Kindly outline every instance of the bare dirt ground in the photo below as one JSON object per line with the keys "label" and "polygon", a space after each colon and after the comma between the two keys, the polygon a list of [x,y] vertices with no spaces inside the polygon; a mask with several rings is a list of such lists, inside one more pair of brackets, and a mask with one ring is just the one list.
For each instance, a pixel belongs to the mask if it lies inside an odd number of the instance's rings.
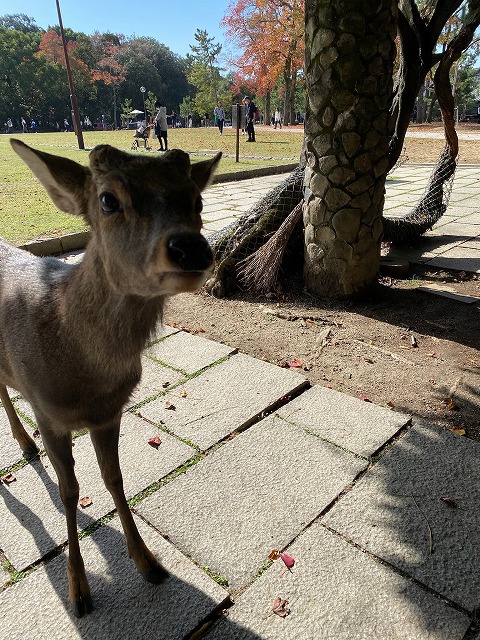
{"label": "bare dirt ground", "polygon": [[[450,429],[480,442],[480,354],[479,349],[480,281],[476,276],[438,271],[428,273],[415,266],[415,273],[403,280],[380,279],[378,289],[362,302],[335,302],[309,297],[300,281],[271,298],[256,298],[240,293],[233,299],[219,300],[203,293],[178,296],[169,301],[165,321],[219,342],[223,342],[257,358],[282,366],[297,365],[311,383],[326,386],[401,411]],[[407,139],[406,150],[411,162],[434,162],[443,147],[443,140]],[[419,291],[418,286],[426,281],[446,282],[459,293],[479,298],[471,305]],[[461,162],[480,163],[480,140],[464,141],[460,142]],[[480,125],[459,126],[459,132],[480,133]],[[442,131],[441,126],[433,126],[433,130]],[[424,124],[419,131],[428,130]]]}
{"label": "bare dirt ground", "polygon": [[[407,137],[404,144],[406,156],[408,157],[408,162],[415,163],[435,163],[445,145],[444,139],[431,139],[419,137],[417,138]],[[461,138],[462,134],[476,134],[480,136],[480,124],[466,123],[459,123],[457,126],[457,132],[460,136],[459,143],[459,158],[458,160],[460,164],[476,164],[480,163],[480,140],[467,140]],[[413,125],[409,127],[409,135],[422,134],[429,132],[436,134],[443,134],[444,129],[441,123]]]}

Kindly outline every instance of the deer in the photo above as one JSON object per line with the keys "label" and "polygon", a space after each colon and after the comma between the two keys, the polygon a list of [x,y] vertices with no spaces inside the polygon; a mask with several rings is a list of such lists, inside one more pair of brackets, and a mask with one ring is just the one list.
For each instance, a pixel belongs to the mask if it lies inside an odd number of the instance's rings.
{"label": "deer", "polygon": [[10,145],[41,182],[58,210],[83,217],[92,232],[81,261],[73,265],[54,257],[37,257],[0,239],[0,396],[14,436],[26,458],[39,454],[38,447],[19,420],[6,387],[16,390],[32,405],[44,447],[57,476],[60,497],[65,509],[68,543],[67,577],[69,601],[77,618],[92,611],[92,598],[79,543],[76,518],[79,493],[72,452],[72,431],[88,429],[105,486],[110,492],[124,531],[128,553],[141,575],[150,583],[159,584],[169,575],[140,536],[125,496],[118,454],[119,432],[122,412],[141,376],[141,352],[161,321],[165,301],[170,295],[198,290],[212,274],[214,260],[210,246],[201,232],[202,191],[208,186],[222,154],[191,164],[188,154],[175,148],[160,156],[133,155],[108,145],[99,145],[90,152],[88,166],[32,148],[13,138]]}

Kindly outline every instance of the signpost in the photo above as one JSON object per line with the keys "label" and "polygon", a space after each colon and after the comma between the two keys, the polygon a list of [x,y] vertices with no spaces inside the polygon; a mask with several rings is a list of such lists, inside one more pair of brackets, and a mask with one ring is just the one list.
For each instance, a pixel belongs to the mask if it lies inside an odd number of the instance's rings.
{"label": "signpost", "polygon": [[245,110],[245,106],[238,104],[234,104],[236,105],[232,105],[232,128],[236,128],[236,162],[239,162],[239,136],[240,128],[244,128],[245,124],[246,115]]}

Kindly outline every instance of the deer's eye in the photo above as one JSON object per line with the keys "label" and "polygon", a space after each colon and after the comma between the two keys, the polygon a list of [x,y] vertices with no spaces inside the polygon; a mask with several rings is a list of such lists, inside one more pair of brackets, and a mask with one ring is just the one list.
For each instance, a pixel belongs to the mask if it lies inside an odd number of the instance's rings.
{"label": "deer's eye", "polygon": [[119,203],[116,197],[112,194],[108,192],[105,192],[100,195],[100,201],[102,209],[105,214],[110,214],[118,212],[121,208]]}

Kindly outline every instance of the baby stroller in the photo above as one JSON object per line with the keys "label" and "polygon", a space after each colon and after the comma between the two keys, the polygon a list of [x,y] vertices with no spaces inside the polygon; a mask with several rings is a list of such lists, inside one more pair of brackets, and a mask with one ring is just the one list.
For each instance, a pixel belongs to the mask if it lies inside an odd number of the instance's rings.
{"label": "baby stroller", "polygon": [[145,123],[140,123],[135,132],[134,139],[130,150],[136,151],[139,147],[139,142],[142,141],[146,151],[150,151],[152,148],[149,142],[152,127],[151,125],[145,126]]}

